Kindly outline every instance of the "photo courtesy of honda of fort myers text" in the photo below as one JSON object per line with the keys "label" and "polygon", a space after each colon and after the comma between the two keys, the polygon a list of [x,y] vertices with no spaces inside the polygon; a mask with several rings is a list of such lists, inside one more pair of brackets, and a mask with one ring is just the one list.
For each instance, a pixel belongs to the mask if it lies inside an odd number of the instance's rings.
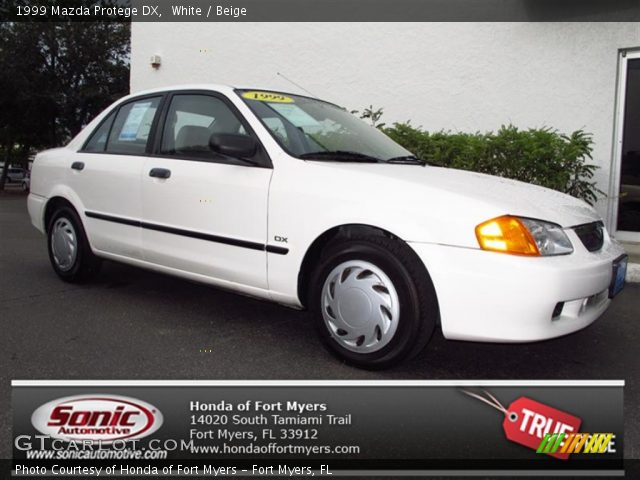
{"label": "photo courtesy of honda of fort myers text", "polygon": [[11,1],[0,7],[0,267],[1,461],[7,478],[275,477],[594,476],[638,476],[639,417],[637,341],[640,328],[640,6],[637,0],[569,2],[487,1],[349,1],[342,5],[320,0],[246,1],[227,4],[201,1],[119,2]]}

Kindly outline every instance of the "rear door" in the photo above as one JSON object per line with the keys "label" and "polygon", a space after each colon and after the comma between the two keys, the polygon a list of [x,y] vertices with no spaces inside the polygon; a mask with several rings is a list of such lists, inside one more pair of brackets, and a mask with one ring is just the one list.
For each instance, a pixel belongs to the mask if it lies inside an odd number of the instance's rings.
{"label": "rear door", "polygon": [[260,146],[255,158],[248,160],[260,162],[260,166],[216,154],[209,147],[209,138],[212,133],[228,133],[254,135],[246,121],[225,96],[211,92],[175,92],[167,99],[155,144],[155,155],[146,161],[142,177],[143,243],[146,261],[216,280],[221,285],[267,289],[266,261],[267,211],[269,185],[272,171],[265,150]]}
{"label": "rear door", "polygon": [[69,183],[84,207],[88,234],[93,248],[105,252],[121,256],[138,259],[142,258],[140,223],[142,214],[141,201],[141,178],[151,143],[151,136],[162,99],[162,94],[137,98],[120,105],[97,127],[70,166],[71,172]]}

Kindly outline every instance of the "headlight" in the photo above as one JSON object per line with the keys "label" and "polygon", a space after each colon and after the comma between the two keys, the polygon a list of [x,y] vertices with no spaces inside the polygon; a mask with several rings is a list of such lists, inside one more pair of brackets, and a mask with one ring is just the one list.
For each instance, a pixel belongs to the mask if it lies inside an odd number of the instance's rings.
{"label": "headlight", "polygon": [[482,223],[476,227],[475,232],[481,248],[485,250],[521,255],[534,256],[546,256],[567,254],[574,251],[568,238],[560,226],[549,222],[511,216],[502,216]]}
{"label": "headlight", "polygon": [[521,220],[527,228],[533,237],[540,253],[543,256],[560,255],[572,253],[573,249],[571,242],[563,230],[559,225],[548,222],[537,220],[523,218]]}

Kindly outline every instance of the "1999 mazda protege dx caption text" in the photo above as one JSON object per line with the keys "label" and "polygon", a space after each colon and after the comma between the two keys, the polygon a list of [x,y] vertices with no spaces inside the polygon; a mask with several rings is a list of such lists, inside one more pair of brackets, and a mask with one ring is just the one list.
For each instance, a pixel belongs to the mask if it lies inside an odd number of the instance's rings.
{"label": "1999 mazda protege dx caption text", "polygon": [[96,272],[103,257],[211,284],[297,308],[311,308],[321,337],[331,350],[354,365],[381,369],[421,351],[440,322],[445,338],[482,341],[526,342],[561,336],[585,327],[600,316],[623,286],[627,259],[621,246],[610,237],[595,209],[576,198],[537,186],[471,172],[427,166],[382,133],[331,103],[297,95],[208,85],[149,90],[117,101],[65,146],[38,154],[33,166],[28,207],[33,224],[47,235],[50,259],[56,273],[65,281],[83,281]]}

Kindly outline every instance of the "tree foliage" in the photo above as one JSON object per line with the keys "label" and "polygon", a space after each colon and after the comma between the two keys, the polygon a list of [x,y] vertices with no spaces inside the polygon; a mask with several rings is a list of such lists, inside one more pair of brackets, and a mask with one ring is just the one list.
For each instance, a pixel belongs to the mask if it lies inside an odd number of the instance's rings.
{"label": "tree foliage", "polygon": [[63,145],[105,107],[129,91],[130,25],[125,23],[35,22],[0,22],[0,118],[0,146],[4,154],[5,166],[0,183],[0,189],[4,183],[8,163],[25,164],[28,158],[35,150]]}
{"label": "tree foliage", "polygon": [[593,205],[603,193],[596,186],[593,176],[598,167],[590,163],[593,142],[591,134],[578,130],[568,136],[550,128],[536,128],[521,130],[512,125],[503,126],[496,132],[478,133],[427,132],[406,122],[381,129],[390,137],[422,160],[435,165],[479,172],[518,180],[554,189],[582,199]]}

